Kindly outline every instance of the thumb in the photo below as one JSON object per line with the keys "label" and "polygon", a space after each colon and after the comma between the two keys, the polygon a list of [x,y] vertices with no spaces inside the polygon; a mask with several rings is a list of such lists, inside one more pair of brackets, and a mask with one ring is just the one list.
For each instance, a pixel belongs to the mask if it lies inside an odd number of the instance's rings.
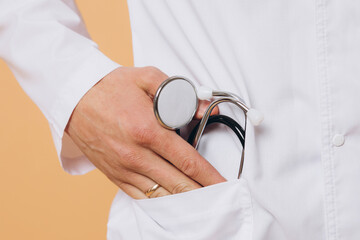
{"label": "thumb", "polygon": [[[199,106],[196,113],[195,114],[194,118],[197,119],[201,119],[203,116],[206,110],[210,104],[210,101],[204,100],[200,100],[199,102]],[[219,114],[219,108],[216,106],[211,113],[211,115],[215,115]]]}

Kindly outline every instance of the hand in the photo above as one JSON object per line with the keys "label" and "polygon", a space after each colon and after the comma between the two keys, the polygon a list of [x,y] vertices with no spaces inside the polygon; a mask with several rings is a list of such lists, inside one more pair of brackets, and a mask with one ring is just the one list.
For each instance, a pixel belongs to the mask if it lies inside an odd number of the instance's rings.
{"label": "hand", "polygon": [[[150,197],[156,197],[178,193],[225,181],[223,177],[189,144],[174,132],[161,127],[154,116],[152,99],[158,87],[168,76],[154,67],[137,68],[133,67],[120,67],[109,74],[85,94],[76,107],[67,126],[66,131],[92,163],[106,175],[109,179],[130,196],[137,199],[147,198],[145,192],[157,183],[161,186]],[[198,119],[209,103],[202,102],[196,115]]]}

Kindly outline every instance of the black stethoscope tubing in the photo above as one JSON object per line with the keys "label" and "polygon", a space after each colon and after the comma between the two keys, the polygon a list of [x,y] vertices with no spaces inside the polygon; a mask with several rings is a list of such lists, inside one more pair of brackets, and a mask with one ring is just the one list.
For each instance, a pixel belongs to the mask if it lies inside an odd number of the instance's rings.
{"label": "black stethoscope tubing", "polygon": [[[242,147],[244,147],[245,141],[245,132],[241,125],[233,119],[227,116],[223,115],[212,115],[214,116],[210,116],[206,124],[206,127],[213,124],[218,123],[223,124],[230,128],[236,135],[241,143]],[[192,145],[194,141],[195,137],[196,134],[200,125],[200,122],[198,122],[189,135],[187,142]],[[180,130],[175,131],[179,134],[180,134]]]}

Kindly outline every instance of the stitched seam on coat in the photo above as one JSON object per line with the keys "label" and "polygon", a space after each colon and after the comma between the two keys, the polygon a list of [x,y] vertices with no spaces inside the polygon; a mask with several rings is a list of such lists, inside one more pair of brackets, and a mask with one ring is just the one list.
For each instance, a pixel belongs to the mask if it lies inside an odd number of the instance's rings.
{"label": "stitched seam on coat", "polygon": [[335,240],[339,239],[338,236],[336,210],[335,197],[336,195],[334,179],[334,166],[333,149],[331,145],[330,137],[332,136],[332,123],[331,118],[332,114],[330,86],[328,72],[329,74],[328,63],[328,50],[327,27],[326,23],[327,19],[327,11],[326,6],[327,0],[318,0],[316,6],[317,15],[316,30],[318,45],[319,82],[320,92],[320,116],[322,128],[322,149],[321,154],[324,176],[324,190],[325,194],[324,199],[325,223],[326,239],[331,240]]}

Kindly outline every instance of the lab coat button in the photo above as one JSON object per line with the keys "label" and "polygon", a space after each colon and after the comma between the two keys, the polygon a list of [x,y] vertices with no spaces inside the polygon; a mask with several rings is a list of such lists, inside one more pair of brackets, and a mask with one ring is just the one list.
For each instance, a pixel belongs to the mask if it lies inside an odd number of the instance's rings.
{"label": "lab coat button", "polygon": [[343,134],[335,134],[333,137],[332,142],[334,146],[339,147],[343,145],[345,141],[345,138]]}

